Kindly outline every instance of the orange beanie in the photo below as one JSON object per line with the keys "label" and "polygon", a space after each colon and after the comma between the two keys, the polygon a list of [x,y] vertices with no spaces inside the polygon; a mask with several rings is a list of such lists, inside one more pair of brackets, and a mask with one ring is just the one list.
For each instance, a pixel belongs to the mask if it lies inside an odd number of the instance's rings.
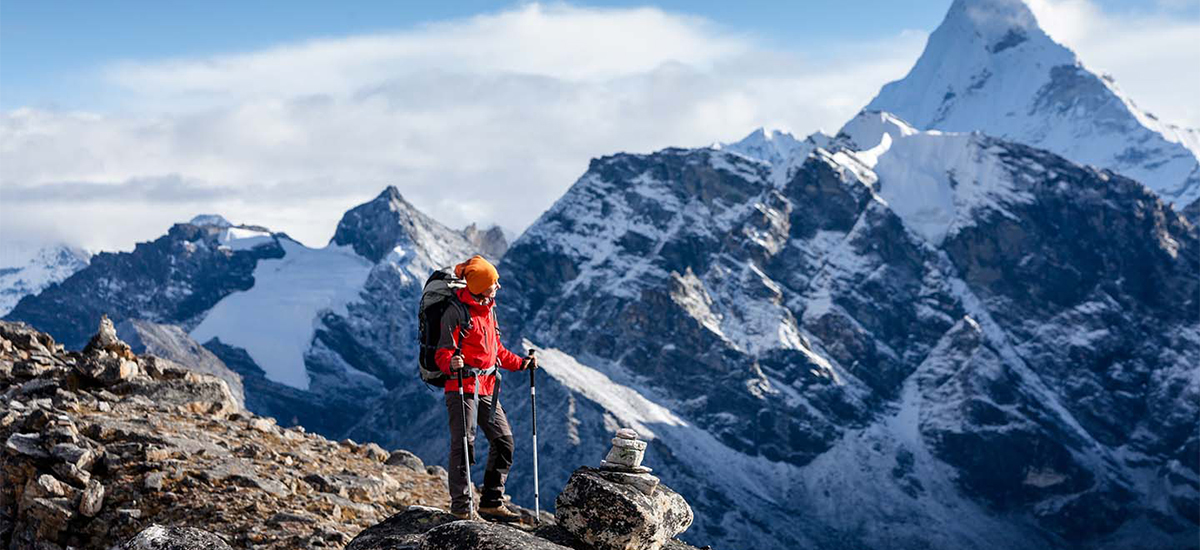
{"label": "orange beanie", "polygon": [[455,267],[455,276],[466,280],[468,290],[474,294],[481,294],[498,281],[498,272],[494,266],[480,255],[476,255]]}

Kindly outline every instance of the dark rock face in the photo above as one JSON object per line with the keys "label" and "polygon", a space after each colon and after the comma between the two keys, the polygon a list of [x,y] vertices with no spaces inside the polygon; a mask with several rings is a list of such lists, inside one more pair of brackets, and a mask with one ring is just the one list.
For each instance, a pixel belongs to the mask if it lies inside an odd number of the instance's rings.
{"label": "dark rock face", "polygon": [[167,234],[152,242],[139,243],[131,253],[98,253],[89,266],[37,295],[24,297],[4,319],[26,322],[53,335],[68,347],[77,349],[83,346],[102,315],[106,314],[117,323],[129,318],[178,324],[186,329],[194,326],[202,315],[218,301],[234,291],[248,289],[254,284],[253,271],[259,259],[283,257],[283,250],[277,240],[286,236],[277,235],[274,241],[248,250],[234,250],[221,246],[218,237],[225,228],[209,225],[175,224]]}
{"label": "dark rock face", "polygon": [[374,262],[382,261],[395,247],[407,245],[411,248],[425,243],[416,242],[430,226],[441,226],[437,222],[420,212],[403,198],[396,187],[389,186],[373,200],[356,207],[347,212],[339,223],[331,243],[344,246],[352,246],[357,253]]}
{"label": "dark rock face", "polygon": [[228,543],[220,537],[212,533],[198,529],[187,527],[166,527],[156,524],[147,528],[121,546],[121,550],[232,550]]}
{"label": "dark rock face", "polygon": [[656,550],[689,527],[693,520],[692,510],[684,499],[665,485],[658,485],[649,496],[634,486],[622,483],[612,474],[583,466],[576,470],[556,500],[556,516],[559,525],[579,539],[599,550]]}
{"label": "dark rock face", "polygon": [[[755,539],[750,529],[730,531],[728,517],[751,499],[713,488],[670,425],[656,424],[656,470],[696,507],[696,526],[684,536],[749,545],[873,543],[882,537],[922,546],[997,545],[985,536],[957,543],[939,527],[922,495],[945,490],[984,507],[970,531],[1025,541],[1031,532],[1065,546],[1097,548],[1132,540],[1163,546],[1198,528],[1189,515],[1199,484],[1195,416],[1200,400],[1187,381],[1199,355],[1200,241],[1194,228],[1137,182],[1076,165],[1046,152],[974,135],[962,145],[1001,167],[989,177],[1001,184],[981,206],[967,210],[942,242],[925,241],[877,195],[890,183],[863,172],[844,136],[817,150],[782,180],[743,158],[707,149],[600,158],[560,201],[515,242],[499,268],[508,278],[498,314],[511,344],[523,339],[566,352],[679,414],[740,456],[766,458],[804,484],[778,487],[781,516],[766,504],[743,522],[772,539]],[[579,388],[550,381],[538,390],[539,407],[556,407],[570,446],[585,449],[607,438],[586,428],[615,414]],[[884,528],[844,533],[891,510],[927,527],[919,532]],[[1154,468],[1178,496],[1164,515],[1154,488],[1130,473]],[[823,500],[873,494],[862,512],[821,514]],[[873,463],[854,474],[829,469],[837,459]],[[529,407],[520,390],[505,392],[509,411]],[[567,474],[543,469],[543,481],[560,482]],[[1154,527],[1143,528],[1141,516],[1154,516]],[[885,501],[898,508],[866,510]],[[529,480],[514,469],[517,486]],[[997,524],[991,513],[1013,518]]]}

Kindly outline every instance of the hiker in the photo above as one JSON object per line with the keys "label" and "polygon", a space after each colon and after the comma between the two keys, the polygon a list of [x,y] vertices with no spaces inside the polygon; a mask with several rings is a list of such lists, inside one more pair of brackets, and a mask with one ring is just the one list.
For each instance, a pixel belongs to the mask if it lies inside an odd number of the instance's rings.
{"label": "hiker", "polygon": [[[446,307],[440,321],[440,333],[434,357],[437,366],[447,377],[445,384],[445,400],[449,414],[450,446],[449,490],[451,497],[451,512],[463,519],[469,519],[473,508],[470,499],[473,489],[468,487],[468,465],[464,464],[464,439],[468,439],[467,448],[473,462],[476,421],[482,428],[490,444],[478,514],[485,518],[502,521],[516,521],[520,516],[505,505],[504,486],[512,463],[514,438],[503,409],[498,400],[499,388],[496,374],[477,374],[470,369],[487,370],[496,366],[512,371],[537,368],[536,358],[518,356],[505,348],[501,342],[494,311],[495,297],[500,287],[497,269],[481,256],[477,255],[455,267],[454,274],[466,282],[466,287],[457,291],[457,300],[467,307]],[[459,373],[463,368],[464,386],[459,392]],[[478,392],[478,411],[473,397]]]}

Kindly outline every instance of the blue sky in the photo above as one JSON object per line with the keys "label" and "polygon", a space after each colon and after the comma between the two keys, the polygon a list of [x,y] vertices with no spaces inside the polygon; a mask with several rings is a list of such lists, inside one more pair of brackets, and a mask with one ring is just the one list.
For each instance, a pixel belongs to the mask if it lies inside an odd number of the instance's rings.
{"label": "blue sky", "polygon": [[[80,77],[106,64],[123,59],[144,60],[238,52],[307,39],[383,32],[505,9],[518,3],[497,1],[419,2],[368,1],[341,3],[304,0],[281,2],[208,1],[204,2],[125,1],[119,2],[57,2],[8,0],[0,3],[0,109],[28,106],[78,108],[94,103]],[[757,1],[670,1],[652,3],[664,10],[701,16],[736,32],[750,33],[777,47],[799,49],[820,47],[820,42],[868,39],[912,29],[930,30],[938,24],[950,2],[946,0],[903,2],[888,0],[810,0],[802,2]],[[1110,13],[1141,13],[1154,5],[1134,0],[1103,0],[1095,3]],[[621,8],[644,6],[647,2],[629,1],[575,3],[581,5]],[[1182,2],[1172,13],[1196,18],[1200,2]]]}
{"label": "blue sky", "polygon": [[[951,2],[866,1],[589,3],[404,2],[60,2],[0,1],[0,220],[0,233],[8,239],[59,240],[96,249],[128,249],[199,213],[220,213],[236,223],[262,224],[317,247],[326,243],[342,213],[394,183],[415,206],[450,226],[498,224],[515,236],[582,174],[591,158],[620,151],[647,152],[670,146],[691,147],[738,139],[760,125],[804,134],[836,131],[887,82],[905,76]],[[1130,97],[1162,119],[1200,128],[1200,72],[1181,68],[1200,66],[1200,1],[1026,0],[1048,34],[1075,50],[1090,68],[1113,74]]]}
{"label": "blue sky", "polygon": [[[123,59],[149,60],[247,51],[281,43],[405,29],[429,23],[503,10],[519,3],[493,1],[425,2],[418,3],[379,1],[340,3],[307,0],[286,2],[164,2],[158,1],[78,2],[8,1],[0,2],[0,109],[28,106],[78,108],[95,102],[80,79],[106,64]],[[949,1],[903,2],[872,0],[854,3],[853,10],[863,16],[847,17],[845,1],[822,0],[805,2],[659,2],[652,4],[665,10],[701,16],[735,32],[746,32],[784,48],[803,48],[822,40],[868,38],[882,33],[891,34],[906,29],[929,29],[937,25]],[[575,3],[581,5],[619,8],[645,6],[646,2]]]}

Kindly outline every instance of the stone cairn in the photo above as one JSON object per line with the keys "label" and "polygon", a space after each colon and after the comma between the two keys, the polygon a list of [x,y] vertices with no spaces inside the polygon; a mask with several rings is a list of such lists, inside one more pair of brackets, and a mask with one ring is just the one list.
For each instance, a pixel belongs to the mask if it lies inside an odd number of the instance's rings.
{"label": "stone cairn", "polygon": [[636,431],[626,428],[618,431],[612,442],[612,446],[599,468],[581,467],[574,472],[556,502],[556,516],[559,526],[595,550],[658,550],[691,525],[695,515],[685,500],[650,473],[652,469],[642,465],[647,443],[639,440]]}
{"label": "stone cairn", "polygon": [[611,441],[612,447],[601,462],[600,469],[621,482],[633,486],[648,496],[652,496],[659,483],[659,478],[650,474],[652,469],[642,465],[647,443],[638,439],[638,434],[634,429],[624,428],[619,430]]}

